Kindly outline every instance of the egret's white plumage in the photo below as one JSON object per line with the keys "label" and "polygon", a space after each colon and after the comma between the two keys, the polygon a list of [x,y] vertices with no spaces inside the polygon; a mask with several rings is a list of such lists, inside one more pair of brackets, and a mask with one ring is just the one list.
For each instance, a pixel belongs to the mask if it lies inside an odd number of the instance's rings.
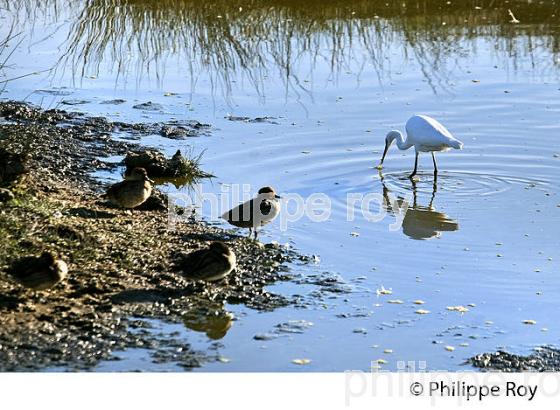
{"label": "egret's white plumage", "polygon": [[416,152],[415,167],[410,177],[412,177],[416,174],[418,161],[418,156],[420,152],[431,152],[434,164],[434,174],[437,175],[437,165],[435,159],[434,152],[442,152],[451,149],[462,149],[463,143],[455,138],[443,125],[436,120],[426,115],[415,115],[408,120],[405,127],[407,135],[406,141],[401,132],[394,130],[389,132],[386,137],[385,148],[381,161],[378,167],[380,170],[388,150],[392,143],[396,140],[399,150],[406,150],[414,146]]}

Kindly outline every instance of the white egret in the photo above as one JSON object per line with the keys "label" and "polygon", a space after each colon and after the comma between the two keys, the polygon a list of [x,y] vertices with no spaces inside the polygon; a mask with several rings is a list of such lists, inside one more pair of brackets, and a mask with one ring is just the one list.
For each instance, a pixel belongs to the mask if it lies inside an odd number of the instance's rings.
{"label": "white egret", "polygon": [[413,172],[408,176],[411,178],[417,174],[418,158],[420,152],[431,152],[434,166],[434,175],[437,176],[438,170],[434,153],[446,151],[452,148],[457,149],[462,149],[463,143],[452,136],[452,134],[440,123],[436,120],[426,115],[415,115],[408,120],[405,126],[407,136],[406,141],[401,132],[394,130],[389,132],[385,139],[385,149],[380,163],[376,168],[381,169],[388,150],[394,140],[397,140],[397,145],[400,150],[406,150],[413,146],[415,149],[415,164]]}

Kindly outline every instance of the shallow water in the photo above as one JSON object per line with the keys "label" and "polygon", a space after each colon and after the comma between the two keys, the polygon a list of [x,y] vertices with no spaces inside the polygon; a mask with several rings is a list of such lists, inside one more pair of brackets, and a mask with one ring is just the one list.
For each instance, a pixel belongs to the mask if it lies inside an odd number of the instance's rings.
{"label": "shallow water", "polygon": [[[142,140],[171,154],[178,148],[204,151],[203,167],[218,177],[202,185],[202,191],[219,193],[233,184],[250,184],[251,192],[270,184],[282,194],[327,194],[332,204],[329,221],[318,223],[304,217],[281,231],[279,219],[262,231],[261,240],[288,243],[304,253],[320,255],[319,264],[292,267],[299,279],[326,272],[340,275],[345,292],[317,294],[317,287],[297,280],[270,287],[286,295],[303,295],[305,308],[284,308],[262,314],[240,306],[225,306],[234,318],[222,339],[214,340],[201,330],[205,325],[186,326],[155,323],[157,331],[179,331],[185,342],[228,359],[204,365],[203,371],[335,371],[370,368],[372,360],[384,359],[383,368],[395,370],[412,361],[417,368],[459,370],[467,357],[499,347],[526,353],[534,346],[559,343],[558,317],[560,204],[558,174],[560,159],[558,8],[555,3],[485,2],[404,1],[390,6],[378,1],[284,2],[215,2],[204,6],[192,1],[21,1],[16,5],[0,0],[0,39],[14,23],[22,41],[3,74],[7,79],[46,69],[50,71],[8,83],[2,98],[25,99],[48,108],[57,107],[132,121],[194,119],[214,125],[210,136],[177,141],[155,136]],[[430,156],[421,156],[419,180],[415,183],[406,178],[414,163],[414,152],[391,149],[382,173],[376,170],[388,129],[403,129],[408,116],[422,112],[441,120],[465,145],[464,150],[437,155],[440,174],[434,185]],[[356,208],[354,221],[347,221],[348,194],[371,194],[411,204],[400,228],[391,230],[398,216],[392,206],[382,220],[372,223]],[[173,364],[155,365],[146,351],[117,352],[123,361],[102,363],[98,370],[182,370]],[[298,333],[282,333],[271,340],[254,340],[255,335],[274,332],[276,325],[292,320],[312,322]],[[141,111],[131,106],[148,101],[161,104],[163,110]],[[228,116],[271,119],[262,122],[232,121]],[[291,363],[298,357],[312,360],[307,366]],[[464,313],[446,309],[460,304],[470,310]],[[382,210],[379,202],[370,202],[370,212]],[[520,23],[511,23],[507,10],[511,9]],[[124,104],[101,104],[112,99],[125,99]],[[521,323],[528,319],[537,321],[533,326]]]}

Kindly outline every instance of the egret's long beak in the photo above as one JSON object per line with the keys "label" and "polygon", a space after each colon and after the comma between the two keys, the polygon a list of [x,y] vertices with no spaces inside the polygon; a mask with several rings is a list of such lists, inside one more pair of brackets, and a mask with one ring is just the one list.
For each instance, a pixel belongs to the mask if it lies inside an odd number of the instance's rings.
{"label": "egret's long beak", "polygon": [[277,199],[281,199],[282,197],[276,194],[275,195],[276,200]]}
{"label": "egret's long beak", "polygon": [[147,177],[144,179],[152,184],[155,184],[155,181],[154,181],[148,177]]}
{"label": "egret's long beak", "polygon": [[388,151],[390,145],[386,140],[384,151],[380,162],[378,166],[376,167],[379,169],[381,169],[383,165],[384,160]]}

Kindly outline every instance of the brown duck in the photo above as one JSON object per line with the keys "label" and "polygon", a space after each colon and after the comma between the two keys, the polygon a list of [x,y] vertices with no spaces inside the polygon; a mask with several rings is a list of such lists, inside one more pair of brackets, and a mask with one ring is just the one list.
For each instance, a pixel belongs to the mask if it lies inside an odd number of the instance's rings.
{"label": "brown duck", "polygon": [[131,209],[141,205],[149,198],[152,192],[152,185],[153,181],[149,178],[145,169],[139,167],[133,169],[128,179],[112,185],[107,191],[106,195],[110,202],[123,208]]}
{"label": "brown duck", "polygon": [[236,265],[236,255],[222,242],[212,242],[208,248],[195,251],[188,254],[180,263],[180,268],[185,277],[194,280],[199,280],[211,282],[222,279],[235,269]]}
{"label": "brown duck", "polygon": [[51,252],[45,252],[39,257],[24,257],[14,262],[7,272],[14,280],[23,286],[38,291],[49,289],[53,287],[67,276],[68,272],[67,264],[63,261],[56,258]]}

